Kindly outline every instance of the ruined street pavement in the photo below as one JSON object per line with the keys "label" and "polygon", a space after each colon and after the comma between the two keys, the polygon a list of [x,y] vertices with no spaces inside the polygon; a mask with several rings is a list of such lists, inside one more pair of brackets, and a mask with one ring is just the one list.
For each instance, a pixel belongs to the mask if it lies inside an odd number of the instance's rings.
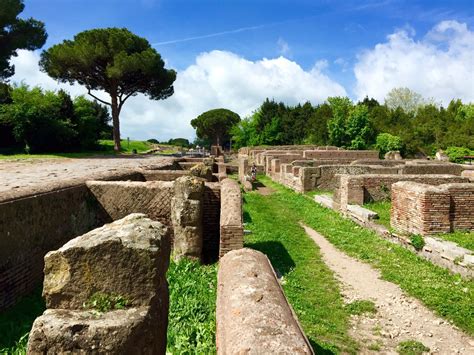
{"label": "ruined street pavement", "polygon": [[43,187],[49,185],[57,185],[64,181],[72,182],[73,181],[81,182],[95,175],[117,172],[121,170],[132,169],[157,164],[162,164],[171,159],[167,157],[153,156],[142,156],[138,157],[132,156],[112,157],[100,156],[102,157],[79,158],[75,159],[67,158],[28,159],[0,160],[0,196],[5,194],[27,190],[33,193],[43,191],[39,187]]}

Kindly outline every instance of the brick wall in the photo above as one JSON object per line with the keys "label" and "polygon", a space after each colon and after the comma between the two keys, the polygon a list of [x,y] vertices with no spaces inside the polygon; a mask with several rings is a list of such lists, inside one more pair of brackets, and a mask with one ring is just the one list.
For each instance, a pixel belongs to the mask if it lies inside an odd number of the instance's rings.
{"label": "brick wall", "polygon": [[228,252],[232,250],[243,248],[243,231],[242,208],[242,199],[240,187],[236,181],[231,179],[224,179],[221,184],[221,200],[220,223],[220,238],[219,257],[223,256]]}
{"label": "brick wall", "polygon": [[400,232],[413,234],[432,235],[440,233],[448,233],[457,230],[474,230],[474,184],[464,183],[458,183],[446,184],[435,186],[413,182],[398,182],[392,186],[391,226]]}
{"label": "brick wall", "polygon": [[182,176],[188,175],[191,173],[187,170],[145,170],[141,173],[145,178],[146,181],[173,181]]}
{"label": "brick wall", "polygon": [[375,201],[389,200],[391,195],[391,189],[393,184],[400,181],[411,181],[433,185],[438,185],[448,183],[461,182],[466,182],[468,180],[459,176],[449,175],[411,175],[389,174],[377,174],[349,175],[343,174],[337,176],[337,181],[338,187],[334,197],[336,201],[346,199],[348,204],[356,204],[361,205],[366,202]]}
{"label": "brick wall", "polygon": [[[16,199],[0,202],[0,311],[16,303],[19,298],[31,292],[42,280],[43,274],[44,256],[47,252],[58,248],[71,239],[103,224],[112,221],[87,188],[84,183],[77,183],[73,185],[65,185],[48,192],[34,195],[17,196]],[[129,174],[115,174],[108,179],[118,179],[139,180],[143,179],[142,175],[135,173]]]}

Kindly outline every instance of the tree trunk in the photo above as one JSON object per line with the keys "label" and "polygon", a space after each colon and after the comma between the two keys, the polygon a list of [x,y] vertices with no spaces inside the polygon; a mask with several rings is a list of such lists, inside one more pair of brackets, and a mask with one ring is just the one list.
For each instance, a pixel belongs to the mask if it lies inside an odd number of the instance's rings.
{"label": "tree trunk", "polygon": [[113,128],[114,150],[116,152],[120,152],[121,148],[120,134],[119,117],[119,112],[117,96],[115,95],[111,95],[111,106],[112,116]]}

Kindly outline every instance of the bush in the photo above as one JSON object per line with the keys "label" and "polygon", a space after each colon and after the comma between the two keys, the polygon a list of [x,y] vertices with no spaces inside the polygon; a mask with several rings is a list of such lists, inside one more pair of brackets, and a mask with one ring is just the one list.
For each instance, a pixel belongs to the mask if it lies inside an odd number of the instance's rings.
{"label": "bush", "polygon": [[157,139],[151,138],[153,139],[148,139],[147,142],[155,144],[159,144],[159,141]]}
{"label": "bush", "polygon": [[419,235],[412,235],[411,238],[411,243],[414,248],[418,251],[421,251],[425,245],[425,242],[423,236]]}
{"label": "bush", "polygon": [[445,152],[448,156],[450,161],[452,162],[459,163],[463,163],[464,161],[464,156],[473,155],[474,155],[474,151],[464,147],[448,147]]}
{"label": "bush", "polygon": [[382,133],[377,136],[376,141],[376,147],[379,151],[381,156],[385,155],[387,152],[392,151],[401,151],[403,148],[403,143],[401,138],[397,136],[392,135],[388,133]]}

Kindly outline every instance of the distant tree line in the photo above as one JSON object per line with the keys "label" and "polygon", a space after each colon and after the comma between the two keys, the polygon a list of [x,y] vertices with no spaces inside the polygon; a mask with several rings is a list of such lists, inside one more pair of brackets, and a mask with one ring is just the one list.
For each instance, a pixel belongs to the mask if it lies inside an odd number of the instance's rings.
{"label": "distant tree line", "polygon": [[81,96],[72,99],[69,94],[62,90],[56,92],[43,90],[39,87],[31,88],[25,85],[14,87],[4,84],[0,84],[0,148],[12,150],[24,149],[28,152],[54,152],[75,151],[96,149],[98,139],[112,139],[112,127],[110,123],[111,119],[107,107]]}
{"label": "distant tree line", "polygon": [[450,147],[462,147],[466,153],[474,150],[474,104],[464,104],[459,100],[452,100],[446,108],[437,104],[431,100],[424,100],[420,95],[405,88],[391,90],[383,105],[374,99],[367,98],[354,104],[348,97],[329,97],[325,103],[314,106],[309,102],[293,106],[267,99],[262,104],[251,116],[244,119],[231,130],[234,147],[265,145],[285,145],[300,144],[333,145],[350,149],[364,149],[375,148],[384,153],[390,150],[400,150],[404,156],[413,156],[418,153],[433,155],[439,148],[444,150]]}

